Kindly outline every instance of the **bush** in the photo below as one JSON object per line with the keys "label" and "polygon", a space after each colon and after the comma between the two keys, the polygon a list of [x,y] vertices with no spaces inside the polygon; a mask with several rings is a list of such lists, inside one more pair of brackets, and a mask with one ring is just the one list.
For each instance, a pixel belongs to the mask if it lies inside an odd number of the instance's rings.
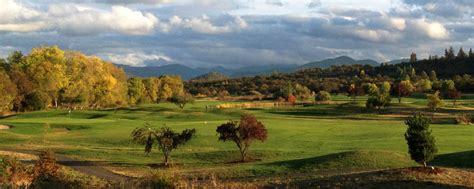
{"label": "bush", "polygon": [[461,115],[457,115],[455,118],[457,124],[471,124],[473,119],[472,120],[472,116],[467,114],[459,114]]}
{"label": "bush", "polygon": [[417,113],[412,117],[408,118],[405,123],[408,127],[405,136],[409,149],[409,153],[412,159],[418,163],[424,165],[425,168],[427,165],[426,163],[433,159],[437,151],[436,143],[434,137],[431,133],[430,124],[430,119],[425,117],[422,113]]}
{"label": "bush", "polygon": [[331,100],[331,96],[330,93],[329,93],[325,91],[321,91],[317,93],[315,97],[315,100],[318,101],[329,101]]}

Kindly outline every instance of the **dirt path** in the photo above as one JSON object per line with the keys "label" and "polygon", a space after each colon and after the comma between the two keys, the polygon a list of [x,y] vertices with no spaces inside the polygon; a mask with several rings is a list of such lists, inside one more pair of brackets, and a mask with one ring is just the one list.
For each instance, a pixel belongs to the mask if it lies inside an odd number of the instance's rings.
{"label": "dirt path", "polygon": [[[58,163],[64,166],[69,167],[79,172],[89,175],[95,176],[102,179],[113,182],[119,182],[128,180],[130,177],[125,176],[114,173],[102,167],[105,163],[104,162],[86,161],[72,159],[60,154],[56,154],[56,158]],[[0,151],[31,155],[37,155],[41,152],[33,150],[13,149],[0,149]],[[34,159],[30,159],[28,160],[22,160],[29,163],[34,163],[38,160]]]}

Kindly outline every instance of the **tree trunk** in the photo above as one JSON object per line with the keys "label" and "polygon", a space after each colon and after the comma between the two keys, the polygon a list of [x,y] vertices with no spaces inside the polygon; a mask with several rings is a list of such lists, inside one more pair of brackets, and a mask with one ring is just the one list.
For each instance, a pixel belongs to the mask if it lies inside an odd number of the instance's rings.
{"label": "tree trunk", "polygon": [[454,99],[453,102],[453,106],[456,107],[456,99]]}
{"label": "tree trunk", "polygon": [[169,161],[169,155],[168,154],[164,154],[164,166],[167,167],[169,166],[168,159]]}
{"label": "tree trunk", "polygon": [[245,162],[246,160],[246,155],[244,150],[242,149],[240,149],[241,157],[241,162]]}
{"label": "tree trunk", "polygon": [[423,161],[424,168],[428,167],[427,166],[426,161]]}
{"label": "tree trunk", "polygon": [[398,99],[399,105],[402,101],[402,97],[400,96],[399,95]]}

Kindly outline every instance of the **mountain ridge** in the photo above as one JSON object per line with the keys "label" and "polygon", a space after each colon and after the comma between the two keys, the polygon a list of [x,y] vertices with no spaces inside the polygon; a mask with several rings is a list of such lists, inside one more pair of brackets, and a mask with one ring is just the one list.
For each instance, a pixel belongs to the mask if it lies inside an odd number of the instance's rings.
{"label": "mountain ridge", "polygon": [[166,75],[180,75],[184,80],[188,80],[202,76],[212,72],[216,72],[229,77],[240,77],[271,74],[276,72],[279,73],[289,73],[304,69],[315,68],[326,68],[338,65],[353,65],[355,64],[377,66],[381,64],[371,59],[356,60],[347,56],[340,56],[338,57],[325,59],[320,61],[309,62],[302,65],[292,64],[278,64],[254,66],[250,66],[234,69],[230,69],[219,66],[211,68],[193,68],[180,64],[170,64],[158,66],[135,67],[131,66],[118,64],[117,66],[123,68],[125,72],[131,76],[146,77]]}

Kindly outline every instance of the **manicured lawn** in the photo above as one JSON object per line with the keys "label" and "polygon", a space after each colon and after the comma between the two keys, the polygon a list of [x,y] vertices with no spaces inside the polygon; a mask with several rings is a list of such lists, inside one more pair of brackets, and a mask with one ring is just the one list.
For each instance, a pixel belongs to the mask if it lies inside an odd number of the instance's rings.
{"label": "manicured lawn", "polygon": [[[172,154],[172,161],[178,164],[180,170],[186,172],[205,170],[218,173],[222,177],[233,177],[278,174],[293,171],[301,172],[340,169],[368,169],[411,166],[416,165],[408,158],[406,142],[403,135],[406,129],[402,119],[363,109],[363,99],[358,106],[326,105],[318,105],[306,107],[263,108],[243,109],[205,109],[221,103],[216,101],[199,101],[180,110],[174,104],[164,103],[153,105],[145,105],[117,110],[89,111],[72,111],[71,115],[67,111],[55,110],[26,113],[7,118],[0,119],[0,124],[12,125],[13,129],[0,131],[0,148],[53,149],[57,152],[76,158],[110,162],[111,166],[139,170],[146,170],[147,164],[158,163],[162,160],[160,152],[155,148],[152,154],[148,156],[144,155],[142,146],[135,144],[131,141],[130,133],[134,128],[143,126],[146,122],[157,127],[165,125],[177,130],[188,128],[196,128],[197,136]],[[218,125],[232,119],[238,119],[242,113],[252,113],[267,126],[269,137],[265,143],[256,143],[251,146],[250,153],[252,157],[261,160],[243,164],[230,164],[231,161],[238,160],[239,156],[237,149],[233,143],[218,142],[215,130]],[[433,124],[432,128],[439,148],[440,160],[433,163],[443,166],[461,166],[473,168],[472,163],[458,161],[457,157],[464,161],[474,148],[474,126],[446,124]],[[421,110],[426,103],[423,99],[405,98],[403,107]],[[337,96],[335,101],[349,101],[349,97]],[[465,154],[455,156],[456,152]],[[391,101],[396,103],[396,97]]]}

